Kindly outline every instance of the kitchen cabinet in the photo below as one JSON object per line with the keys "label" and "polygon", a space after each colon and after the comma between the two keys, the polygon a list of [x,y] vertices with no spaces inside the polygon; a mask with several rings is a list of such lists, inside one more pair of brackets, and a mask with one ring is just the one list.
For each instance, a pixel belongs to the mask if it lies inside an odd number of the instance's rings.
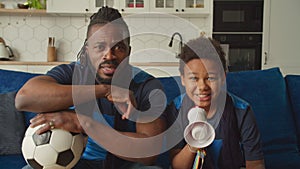
{"label": "kitchen cabinet", "polygon": [[47,11],[48,13],[67,14],[91,14],[96,12],[103,6],[109,6],[118,9],[119,5],[119,1],[117,0],[48,0],[47,3]]}
{"label": "kitchen cabinet", "polygon": [[47,0],[47,5],[46,10],[47,8],[47,13],[58,13],[65,14],[63,13],[70,14],[84,14],[89,12],[90,8],[90,1],[88,0]]}
{"label": "kitchen cabinet", "polygon": [[136,13],[149,12],[149,10],[150,6],[149,8],[150,3],[149,2],[151,1],[145,0],[120,0],[119,8],[120,12],[125,13]]}
{"label": "kitchen cabinet", "polygon": [[102,6],[106,6],[113,7],[117,9],[119,9],[119,2],[121,1],[117,0],[90,0],[90,5],[89,9],[91,10],[88,10],[92,13],[94,13],[98,11]]}
{"label": "kitchen cabinet", "polygon": [[121,0],[120,3],[120,11],[125,13],[129,13],[150,12],[158,12],[176,14],[197,14],[198,16],[202,14],[207,15],[209,14],[210,10],[210,0]]}
{"label": "kitchen cabinet", "polygon": [[103,6],[108,6],[113,7],[119,10],[124,14],[139,13],[154,12],[158,12],[176,14],[197,14],[198,16],[203,15],[208,15],[210,11],[210,3],[213,1],[207,0],[62,0],[47,0],[47,13],[68,14],[91,14],[96,12]]}
{"label": "kitchen cabinet", "polygon": [[209,14],[209,6],[210,8],[209,1],[207,0],[155,0],[150,2],[153,3],[149,6],[153,7],[149,10],[151,11],[158,12],[165,12],[179,14],[189,13],[205,14]]}
{"label": "kitchen cabinet", "polygon": [[299,54],[300,44],[299,42],[300,36],[299,32],[300,28],[300,19],[299,21],[300,11],[299,9],[300,5],[300,0],[287,0],[283,1],[273,0],[264,0],[265,7],[264,10],[264,17],[263,40],[263,53],[262,65],[263,69],[267,69],[273,67],[280,67],[281,71],[285,74],[300,74],[300,63]]}

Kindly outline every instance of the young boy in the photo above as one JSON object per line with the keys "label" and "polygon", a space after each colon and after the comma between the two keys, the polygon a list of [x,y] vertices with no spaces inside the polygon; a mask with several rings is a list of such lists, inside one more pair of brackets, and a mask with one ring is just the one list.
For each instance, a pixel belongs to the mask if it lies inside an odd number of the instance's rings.
{"label": "young boy", "polygon": [[[204,162],[202,168],[229,169],[238,169],[245,167],[248,169],[264,169],[264,159],[261,145],[260,144],[260,136],[252,110],[249,104],[241,99],[231,94],[226,92],[226,64],[225,55],[220,46],[217,42],[209,38],[202,37],[189,41],[183,48],[180,58],[180,67],[179,67],[182,85],[185,87],[186,92],[178,98],[173,101],[174,106],[170,106],[172,110],[168,112],[169,116],[168,120],[169,126],[174,125],[180,126],[182,132],[189,123],[187,116],[188,111],[194,107],[200,107],[206,111],[207,121],[215,128],[215,139],[212,144],[204,148],[205,153]],[[172,167],[175,169],[192,169],[195,158],[197,152],[197,148],[190,146],[184,138],[182,141],[171,150]]]}

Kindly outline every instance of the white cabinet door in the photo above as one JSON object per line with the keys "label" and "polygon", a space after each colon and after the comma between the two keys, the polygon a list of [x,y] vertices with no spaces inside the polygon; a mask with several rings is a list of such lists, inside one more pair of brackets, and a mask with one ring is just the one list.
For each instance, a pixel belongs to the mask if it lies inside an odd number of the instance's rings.
{"label": "white cabinet door", "polygon": [[89,0],[47,0],[47,13],[64,13],[69,14],[73,13],[77,14],[76,13],[80,14],[84,13],[88,13],[89,9]]}
{"label": "white cabinet door", "polygon": [[[147,0],[144,1],[146,7],[147,3],[149,4],[149,8],[145,8],[142,12],[157,12],[175,14],[197,14],[198,16],[203,15],[209,15],[209,14],[211,10],[210,9],[212,6],[213,1],[211,0]],[[123,1],[124,3],[126,0]],[[127,1],[131,1],[129,0],[127,0]]]}
{"label": "white cabinet door", "polygon": [[211,0],[179,0],[180,2],[180,7],[179,12],[186,13],[190,13],[201,14],[208,15],[210,12],[210,8],[213,1]]}
{"label": "white cabinet door", "polygon": [[210,9],[213,0],[47,0],[47,13],[72,14],[72,13],[77,14],[95,13],[103,6],[108,6],[113,7],[117,9],[122,13],[129,14],[134,13],[157,12],[175,14],[197,14],[198,16],[203,15],[208,15],[211,10]]}
{"label": "white cabinet door", "polygon": [[93,13],[97,12],[101,7],[105,6],[112,7],[116,9],[119,9],[119,4],[120,0],[90,0],[90,12]]}
{"label": "white cabinet door", "polygon": [[150,3],[150,11],[153,12],[171,13],[174,13],[179,12],[180,7],[178,6],[180,5],[178,0],[151,0]]}
{"label": "white cabinet door", "polygon": [[287,0],[283,1],[277,0],[265,0],[264,3],[265,7],[264,12],[264,19],[263,42],[263,50],[262,65],[263,69],[274,67],[280,67],[281,71],[285,74],[293,73],[294,74],[300,74],[300,59],[299,55],[300,43],[299,44],[300,34],[299,32],[300,28],[300,18],[299,20],[300,12],[299,8],[300,6],[300,0]]}
{"label": "white cabinet door", "polygon": [[119,7],[120,12],[125,13],[138,13],[149,12],[149,8],[150,2],[149,0],[120,0],[120,9]]}

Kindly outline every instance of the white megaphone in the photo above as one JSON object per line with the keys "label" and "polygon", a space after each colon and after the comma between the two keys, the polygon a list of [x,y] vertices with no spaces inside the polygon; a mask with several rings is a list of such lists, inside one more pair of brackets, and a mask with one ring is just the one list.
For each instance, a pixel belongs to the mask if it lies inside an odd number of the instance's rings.
{"label": "white megaphone", "polygon": [[213,141],[215,137],[215,131],[213,127],[207,121],[206,114],[205,110],[199,107],[194,107],[189,110],[188,115],[189,125],[185,128],[184,133],[184,137],[187,143],[191,146],[197,148],[203,148],[209,146]]}

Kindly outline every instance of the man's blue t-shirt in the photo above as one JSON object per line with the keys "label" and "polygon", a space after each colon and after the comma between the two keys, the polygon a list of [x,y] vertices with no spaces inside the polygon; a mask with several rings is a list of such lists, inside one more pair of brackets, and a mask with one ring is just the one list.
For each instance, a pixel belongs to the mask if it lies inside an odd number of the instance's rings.
{"label": "man's blue t-shirt", "polygon": [[[136,109],[143,111],[148,109],[152,106],[162,106],[160,105],[150,105],[149,99],[152,97],[158,97],[163,98],[165,101],[163,104],[165,108],[166,104],[165,96],[161,96],[161,92],[154,92],[157,91],[162,91],[162,87],[161,83],[150,75],[143,71],[137,68],[131,66],[132,81],[130,90],[132,90],[136,99],[137,106]],[[72,85],[72,82],[74,79],[73,73],[75,68],[82,72],[78,73],[79,79],[84,79],[90,72],[89,68],[83,66],[75,62],[71,62],[73,63],[60,65],[47,72],[46,76],[47,75],[55,79],[59,84]],[[96,120],[100,121],[105,120],[107,124],[114,128],[115,126],[115,115],[118,114],[117,110],[112,102],[110,102],[105,98],[98,98],[97,101],[100,112],[94,112],[93,117]],[[88,137],[86,148],[82,156],[83,159],[92,160],[106,160],[107,151],[92,139]],[[124,131],[135,132],[135,122],[126,119],[127,125]],[[149,112],[152,113],[157,113],[162,114],[163,110],[160,112]]]}

